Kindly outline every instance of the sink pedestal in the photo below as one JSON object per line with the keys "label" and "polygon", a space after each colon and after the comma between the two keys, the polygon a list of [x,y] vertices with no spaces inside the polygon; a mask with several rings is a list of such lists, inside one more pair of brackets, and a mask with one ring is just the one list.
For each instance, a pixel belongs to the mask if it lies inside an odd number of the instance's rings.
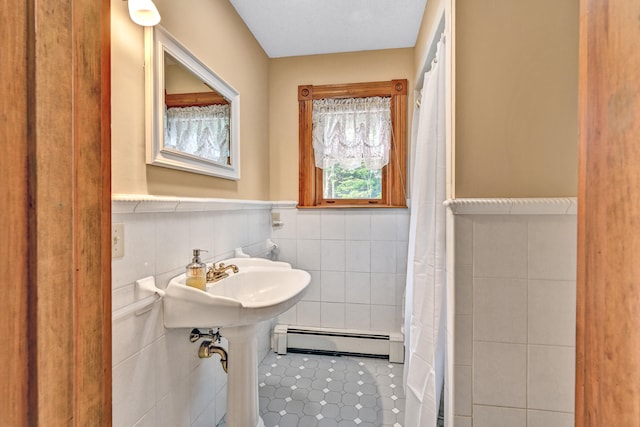
{"label": "sink pedestal", "polygon": [[227,415],[226,427],[264,427],[264,423],[259,414],[258,383],[257,338],[258,323],[272,319],[292,307],[301,299],[309,284],[311,278],[308,272],[291,268],[290,264],[253,259],[249,259],[244,267],[238,262],[240,271],[229,275],[208,288],[206,292],[186,286],[186,278],[184,273],[173,278],[167,286],[164,299],[164,325],[168,328],[204,328],[219,327],[220,334],[228,340]]}
{"label": "sink pedestal", "polygon": [[257,323],[241,326],[220,328],[221,335],[228,340],[228,366],[226,427],[264,427],[264,423],[259,414],[258,385],[257,334]]}

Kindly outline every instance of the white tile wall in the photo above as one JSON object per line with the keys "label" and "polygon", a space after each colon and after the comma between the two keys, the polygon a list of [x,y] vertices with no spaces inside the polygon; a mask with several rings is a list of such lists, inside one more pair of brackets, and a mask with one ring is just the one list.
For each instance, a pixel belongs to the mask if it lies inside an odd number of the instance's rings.
{"label": "white tile wall", "polygon": [[[155,391],[156,377],[154,366],[154,353],[149,345],[137,352],[129,358],[113,366],[112,376],[113,388],[113,426],[132,426],[156,405]],[[114,334],[114,340],[118,339]]]}
{"label": "white tile wall", "polygon": [[528,277],[532,279],[541,279],[575,281],[576,272],[577,238],[577,229],[575,216],[543,216],[533,221],[528,221],[529,272]]}
{"label": "white tile wall", "polygon": [[346,308],[345,304],[341,303],[321,302],[321,322],[320,326],[328,328],[337,328],[342,329],[346,328],[345,315],[346,317]]}
{"label": "white tile wall", "polygon": [[320,225],[321,239],[345,240],[345,215],[343,211],[328,211],[327,213],[320,216],[321,221]]}
{"label": "white tile wall", "polygon": [[378,331],[394,331],[398,329],[400,324],[400,319],[398,311],[395,307],[387,305],[377,305],[371,304],[371,330]]}
{"label": "white tile wall", "polygon": [[[189,343],[187,329],[165,329],[163,325],[162,303],[156,303],[150,310],[140,315],[131,314],[113,322],[113,426],[118,427],[183,427],[215,425],[224,415],[226,410],[226,377],[217,357],[202,360],[197,357],[198,344]],[[191,261],[191,250],[197,247],[208,251],[202,259],[208,261],[218,260],[232,256],[234,248],[262,244],[271,234],[270,203],[254,209],[240,208],[236,210],[197,212],[148,212],[156,209],[152,203],[141,202],[136,209],[148,213],[136,213],[125,206],[114,209],[113,222],[125,224],[125,256],[112,261],[113,281],[113,311],[135,302],[139,297],[134,290],[134,280],[151,275],[155,276],[158,287],[165,287],[171,277],[181,273],[185,265]],[[269,349],[270,322],[262,324],[259,338],[260,360]],[[319,302],[319,274],[313,274],[316,298]],[[289,222],[286,231],[295,235],[296,225]],[[284,249],[297,253],[295,242]],[[318,305],[317,316],[319,321],[320,313]]]}
{"label": "white tile wall", "polygon": [[346,272],[346,302],[350,303],[368,305],[371,303],[371,292],[370,273],[366,272]]}
{"label": "white tile wall", "polygon": [[356,329],[387,332],[400,331],[406,272],[409,214],[407,209],[339,209],[298,210],[293,207],[274,207],[274,212],[279,212],[283,225],[274,228],[272,238],[280,246],[279,259],[312,273],[312,287],[299,304],[279,317],[278,322],[292,325]]}
{"label": "white tile wall", "polygon": [[326,302],[345,303],[345,273],[341,271],[321,271],[321,301]]}
{"label": "white tile wall", "polygon": [[471,368],[473,360],[473,319],[472,315],[456,315],[456,324],[454,337],[455,341],[454,365],[460,365]]}
{"label": "white tile wall", "polygon": [[[455,217],[455,294],[455,426],[567,426],[573,423],[573,380],[575,324],[575,216],[460,215]],[[152,274],[162,288],[189,260],[194,246],[209,250],[204,259],[211,261],[231,256],[233,248],[256,244],[271,236],[279,245],[279,258],[311,272],[312,284],[301,302],[278,319],[286,324],[381,331],[399,331],[405,274],[409,216],[407,210],[302,210],[278,208],[283,224],[271,230],[269,210],[167,213],[115,213],[112,221],[125,223],[125,257],[113,261],[113,310],[135,301],[134,280]],[[195,347],[186,340],[187,331],[163,329],[161,304],[156,304],[153,309],[139,316],[131,315],[113,323],[113,358],[114,426],[204,426],[223,417],[226,403],[226,377],[216,359],[198,360]],[[262,352],[267,352],[269,325],[263,325]]]}
{"label": "white tile wall", "polygon": [[476,342],[473,347],[473,400],[474,404],[522,408],[527,408],[527,345],[489,342]]}
{"label": "white tile wall", "polygon": [[[313,239],[321,239],[321,218],[320,211],[310,210],[300,210],[297,215],[297,233],[296,238]],[[277,237],[277,233],[274,231],[274,237]]]}
{"label": "white tile wall", "polygon": [[473,301],[474,315],[474,327],[473,332],[474,340],[513,343],[527,343],[527,281],[523,279],[501,278],[478,278],[473,279],[474,297]]}
{"label": "white tile wall", "polygon": [[156,408],[154,407],[141,418],[134,426],[135,427],[156,427],[157,423]]}
{"label": "white tile wall", "polygon": [[350,272],[362,272],[367,273],[371,271],[371,245],[369,241],[346,241],[346,270]]}
{"label": "white tile wall", "polygon": [[384,209],[383,211],[371,216],[371,239],[378,241],[397,241],[397,230],[396,221],[397,214],[394,212],[388,212]]}
{"label": "white tile wall", "polygon": [[346,263],[345,254],[346,256],[345,247],[345,240],[321,240],[321,246],[320,263],[322,271],[345,271]]}
{"label": "white tile wall", "polygon": [[527,278],[527,221],[515,216],[493,216],[489,215],[474,217],[473,230],[473,255],[474,277],[496,277]]}
{"label": "white tile wall", "polygon": [[152,310],[137,316],[129,316],[116,320],[112,324],[112,333],[114,337],[118,336],[118,339],[113,341],[112,350],[112,362],[114,366],[119,363],[132,356],[161,337],[164,333],[162,323],[162,311],[159,303],[156,303]]}
{"label": "white tile wall", "polygon": [[187,380],[193,367],[193,360],[196,354],[191,351],[193,347],[185,344],[184,330],[178,329],[167,329],[166,334],[156,341],[154,343],[153,349],[156,355],[155,364],[155,372],[164,372],[164,374],[157,376],[156,393],[156,400],[160,400],[167,395],[178,390],[181,385]]}
{"label": "white tile wall", "polygon": [[463,366],[456,370],[454,374],[455,389],[458,393],[455,400],[454,405],[455,405],[454,410],[455,414],[462,416],[472,416],[472,371],[471,366]]}
{"label": "white tile wall", "polygon": [[[305,238],[296,241],[297,247],[297,258],[296,262],[292,264],[299,268],[310,271],[317,271],[321,270],[321,251],[320,240],[310,240]],[[285,247],[285,244],[280,241],[275,242]]]}
{"label": "white tile wall", "polygon": [[472,418],[470,417],[456,416],[454,418],[454,427],[472,427]]}
{"label": "white tile wall", "polygon": [[183,426],[187,427],[191,425],[190,413],[189,412],[190,404],[189,381],[185,380],[175,385],[171,392],[166,394],[165,396],[157,401],[156,411],[158,416],[156,425],[164,427]]}
{"label": "white tile wall", "polygon": [[471,315],[473,311],[473,277],[472,266],[468,265],[463,265],[455,267],[455,311],[456,315]]}
{"label": "white tile wall", "polygon": [[124,257],[112,260],[112,284],[114,289],[129,285],[133,283],[140,278],[156,274],[156,248],[155,241],[156,228],[155,215],[151,214],[124,215],[113,215],[113,223],[123,222],[126,218],[126,226],[124,230]]}
{"label": "white tile wall", "polygon": [[569,281],[557,281],[529,280],[528,288],[528,316],[529,320],[528,331],[528,340],[530,344],[558,345],[571,347],[575,345],[576,292],[575,282]]}
{"label": "white tile wall", "polygon": [[349,329],[364,330],[371,330],[371,306],[368,304],[352,304],[346,303],[346,313],[345,324]]}
{"label": "white tile wall", "polygon": [[[316,327],[320,326],[321,319],[320,306],[320,302],[310,302],[302,301],[297,304],[295,308],[297,309],[295,319],[291,322],[287,323],[291,325],[310,326],[314,326]],[[279,320],[281,324],[282,320]]]}
{"label": "white tile wall", "polygon": [[573,424],[575,348],[575,321],[576,215],[454,215],[455,243],[455,288],[454,426],[567,427]]}
{"label": "white tile wall", "polygon": [[379,273],[371,275],[371,304],[396,306],[396,293],[398,289],[397,274],[393,273]]}
{"label": "white tile wall", "polygon": [[575,350],[571,347],[529,345],[529,355],[528,374],[529,378],[528,387],[528,408],[553,411],[573,412],[574,406]]}
{"label": "white tile wall", "polygon": [[473,421],[473,426],[476,427],[527,427],[526,411],[521,409],[489,406],[474,405],[473,412],[474,412]]}
{"label": "white tile wall", "polygon": [[[397,241],[371,241],[371,273],[395,273],[397,270]],[[406,268],[406,263],[404,267]]]}
{"label": "white tile wall", "polygon": [[321,293],[322,289],[321,284],[321,272],[317,271],[309,270],[310,276],[311,276],[311,280],[306,292],[305,293],[302,298],[302,301],[321,301]]}
{"label": "white tile wall", "polygon": [[574,427],[574,416],[570,413],[543,411],[527,410],[527,427]]}
{"label": "white tile wall", "polygon": [[357,210],[351,211],[345,216],[345,224],[346,232],[345,239],[350,240],[363,240],[367,241],[371,240],[371,213],[366,210]]}
{"label": "white tile wall", "polygon": [[[200,363],[196,368],[191,371],[189,378],[190,387],[188,395],[189,397],[189,405],[186,406],[189,408],[190,422],[193,424],[207,409],[211,403],[215,402],[215,394],[216,386],[215,382],[216,376],[216,371],[221,368],[213,363]],[[217,360],[207,359],[202,362],[211,362]],[[215,404],[213,411],[215,415]],[[225,408],[220,408],[223,412]]]}

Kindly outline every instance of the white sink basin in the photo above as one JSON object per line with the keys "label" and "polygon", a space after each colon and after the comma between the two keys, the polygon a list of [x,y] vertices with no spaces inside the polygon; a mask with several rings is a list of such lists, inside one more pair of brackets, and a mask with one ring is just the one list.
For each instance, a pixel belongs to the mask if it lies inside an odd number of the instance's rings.
{"label": "white sink basin", "polygon": [[[169,328],[206,328],[239,326],[252,324],[272,318],[286,311],[299,301],[310,282],[310,275],[305,271],[292,268],[288,263],[278,263],[286,266],[244,264],[235,262],[245,258],[223,261],[225,265],[236,264],[241,271],[217,282],[208,284],[206,292],[186,286],[184,274],[173,278],[167,287],[164,299],[164,325]],[[257,260],[252,257],[245,260]],[[261,260],[270,263],[274,263],[268,260]]]}
{"label": "white sink basin", "polygon": [[243,269],[255,267],[282,268],[290,269],[291,265],[288,263],[280,261],[274,261],[262,258],[231,258],[229,259],[223,260],[215,264],[223,263],[226,265],[235,265],[242,271]]}

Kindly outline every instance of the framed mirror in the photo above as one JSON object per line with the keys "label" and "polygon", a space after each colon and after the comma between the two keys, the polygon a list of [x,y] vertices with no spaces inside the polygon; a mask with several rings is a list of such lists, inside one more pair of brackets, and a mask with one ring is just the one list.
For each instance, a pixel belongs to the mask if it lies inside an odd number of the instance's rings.
{"label": "framed mirror", "polygon": [[161,26],[145,27],[145,51],[146,163],[153,165],[235,180],[240,178],[239,116],[240,108],[239,93],[218,76]]}

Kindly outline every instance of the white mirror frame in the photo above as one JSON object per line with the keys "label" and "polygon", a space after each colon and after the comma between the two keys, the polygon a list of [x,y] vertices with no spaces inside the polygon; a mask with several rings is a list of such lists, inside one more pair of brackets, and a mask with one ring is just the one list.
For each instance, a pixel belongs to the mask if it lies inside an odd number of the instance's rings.
{"label": "white mirror frame", "polygon": [[[240,97],[237,91],[212,71],[185,47],[181,44],[165,29],[160,26],[145,27],[145,111],[146,163],[190,172],[234,180],[240,180],[240,157],[239,136]],[[169,54],[204,82],[230,101],[230,164],[226,165],[164,147],[164,124],[165,109],[164,94],[165,90],[164,57],[165,52]]]}

